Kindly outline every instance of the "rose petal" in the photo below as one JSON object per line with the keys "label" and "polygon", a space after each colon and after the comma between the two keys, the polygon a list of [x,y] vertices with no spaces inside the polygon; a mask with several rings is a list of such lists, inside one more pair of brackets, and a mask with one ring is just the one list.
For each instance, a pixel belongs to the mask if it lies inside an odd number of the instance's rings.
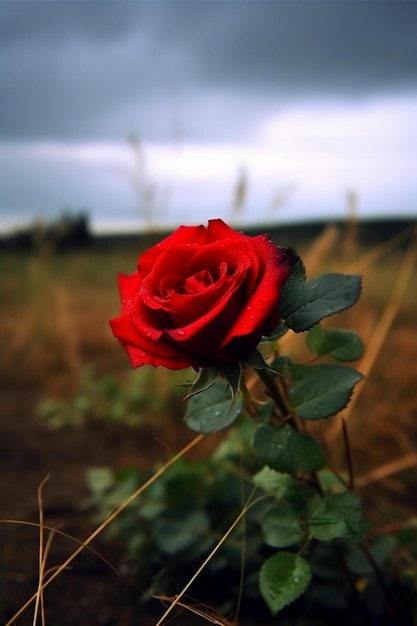
{"label": "rose petal", "polygon": [[230,240],[234,240],[242,242],[242,233],[236,231],[229,226],[222,220],[219,218],[215,219],[209,220],[208,225],[206,232],[206,236],[205,241],[208,244],[216,241],[223,240],[229,240],[229,246],[230,244]]}
{"label": "rose petal", "polygon": [[130,318],[121,316],[110,320],[110,325],[113,333],[127,352],[132,365],[135,368],[140,366],[149,364],[155,366],[161,365],[171,369],[181,369],[193,365],[193,361],[185,355],[175,346],[170,344],[166,344],[163,340],[155,342],[139,331],[137,327]]}
{"label": "rose petal", "polygon": [[221,266],[225,266],[229,275],[234,274],[237,270],[241,271],[243,268],[250,269],[251,262],[247,252],[246,247],[242,241],[236,242],[232,246],[230,242],[225,240],[211,243],[203,247],[199,247],[190,259],[186,266],[186,274],[191,275],[204,269],[208,270],[215,277],[220,275]]}
{"label": "rose petal", "polygon": [[265,266],[261,270],[262,275],[258,285],[243,308],[241,313],[227,334],[222,344],[222,349],[233,339],[254,333],[253,337],[258,337],[258,342],[262,335],[267,334],[273,330],[279,323],[279,295],[281,287],[290,273],[292,264],[295,257],[291,251],[278,247],[266,236],[260,236],[257,243],[260,259],[266,261]]}
{"label": "rose petal", "polygon": [[145,276],[152,271],[157,260],[165,250],[175,247],[186,246],[193,246],[204,243],[206,232],[206,228],[201,225],[199,226],[181,226],[174,232],[162,241],[154,246],[150,248],[139,257],[137,268],[140,276]]}
{"label": "rose petal", "polygon": [[136,271],[134,273],[127,275],[119,273],[118,276],[118,282],[122,308],[122,314],[130,312],[133,302],[137,297],[140,285],[140,280]]}
{"label": "rose petal", "polygon": [[[220,313],[224,295],[244,281],[249,264],[249,259],[245,257],[245,251],[239,249],[238,260],[236,260],[236,250],[231,250],[230,245],[223,242],[217,242],[196,251],[192,250],[191,260],[185,263],[189,250],[174,248],[163,253],[156,263],[153,271],[142,282],[140,291],[143,303],[152,309],[162,311],[170,316],[171,323],[167,327],[187,326],[199,320],[204,320],[200,323],[207,323],[213,309],[216,316]],[[196,293],[183,293],[185,282],[200,272],[209,272],[213,282]],[[180,273],[182,268],[183,282],[180,275],[167,276],[166,272],[175,265],[174,270]],[[173,286],[171,292],[166,289],[169,285]]]}
{"label": "rose petal", "polygon": [[[193,357],[199,366],[219,364],[223,361],[220,348],[229,324],[238,316],[242,306],[242,296],[243,286],[241,282],[236,288],[231,287],[227,293],[206,313],[187,326],[165,331],[165,334],[169,336],[176,345],[181,345],[181,350]],[[227,354],[224,359],[229,362]]]}
{"label": "rose petal", "polygon": [[[188,326],[204,316],[207,319],[213,309],[218,310],[224,297],[235,287],[235,281],[229,277],[228,278],[218,282],[211,287],[194,294],[184,294],[172,293],[169,298],[164,299],[160,299],[160,310],[168,314],[173,326],[178,327]],[[153,298],[153,308],[157,303],[158,298]]]}

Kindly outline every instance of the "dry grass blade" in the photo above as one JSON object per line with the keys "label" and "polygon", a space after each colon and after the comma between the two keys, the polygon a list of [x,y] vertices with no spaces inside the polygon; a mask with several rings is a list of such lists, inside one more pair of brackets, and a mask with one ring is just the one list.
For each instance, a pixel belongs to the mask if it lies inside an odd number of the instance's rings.
{"label": "dry grass blade", "polygon": [[366,474],[356,479],[355,483],[357,487],[364,487],[393,475],[394,474],[410,468],[417,465],[417,453],[413,453],[375,468]]}
{"label": "dry grass blade", "polygon": [[348,273],[361,273],[363,272],[381,258],[393,250],[395,250],[398,246],[409,238],[415,227],[407,227],[389,239],[375,246],[358,259],[344,268],[344,271]]}
{"label": "dry grass blade", "polygon": [[119,505],[93,533],[70,555],[66,561],[57,568],[55,572],[42,582],[41,588],[36,591],[28,600],[12,617],[4,626],[12,626],[16,619],[38,598],[40,593],[69,566],[69,565],[100,533],[125,509],[142,493],[150,486],[176,462],[203,439],[205,435],[198,435],[179,452],[168,461],[129,497]]}
{"label": "dry grass blade", "polygon": [[210,623],[219,626],[236,626],[236,621],[231,622],[218,614],[209,606],[202,604],[195,604],[187,603],[181,600],[177,600],[175,597],[171,597],[156,595],[152,596],[164,602],[168,602],[172,603],[175,602],[179,606],[201,617]]}
{"label": "dry grass blade", "polygon": [[44,522],[43,501],[42,496],[43,488],[49,479],[50,475],[48,474],[43,480],[39,486],[38,491],[39,526],[39,571],[38,586],[35,604],[33,622],[33,626],[36,626],[38,619],[38,614],[40,609],[41,615],[42,626],[45,626],[45,613],[43,593],[43,582],[48,552],[53,538],[53,533],[50,534],[46,545],[44,545]]}

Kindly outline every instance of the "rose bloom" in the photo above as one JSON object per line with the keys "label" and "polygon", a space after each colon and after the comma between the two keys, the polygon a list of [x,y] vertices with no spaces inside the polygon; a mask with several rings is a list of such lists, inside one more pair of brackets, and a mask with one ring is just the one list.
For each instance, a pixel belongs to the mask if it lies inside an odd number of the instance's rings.
{"label": "rose bloom", "polygon": [[189,367],[222,366],[242,360],[256,347],[262,336],[271,333],[280,322],[279,303],[280,289],[289,275],[296,256],[291,250],[278,247],[267,235],[251,237],[232,229],[220,219],[209,220],[208,226],[181,226],[175,232],[140,256],[136,272],[129,275],[119,275],[119,287],[121,299],[121,315],[109,321],[113,333],[127,352],[133,368],[147,364],[155,366],[161,365],[174,370]]}

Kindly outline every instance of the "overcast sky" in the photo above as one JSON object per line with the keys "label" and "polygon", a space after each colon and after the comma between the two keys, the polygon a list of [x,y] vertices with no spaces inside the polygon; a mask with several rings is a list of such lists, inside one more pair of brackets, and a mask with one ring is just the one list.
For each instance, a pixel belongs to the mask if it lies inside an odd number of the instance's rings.
{"label": "overcast sky", "polygon": [[[140,223],[144,219],[197,222],[218,216],[245,221],[344,215],[346,211],[346,192],[353,189],[359,196],[359,211],[368,215],[417,213],[417,2],[296,1],[259,2],[81,2],[10,2],[0,1],[0,228],[37,215],[47,219],[65,209],[90,211],[94,228]],[[238,216],[231,208],[238,178],[246,183],[245,204]],[[140,141],[135,147],[127,138],[134,136]]]}

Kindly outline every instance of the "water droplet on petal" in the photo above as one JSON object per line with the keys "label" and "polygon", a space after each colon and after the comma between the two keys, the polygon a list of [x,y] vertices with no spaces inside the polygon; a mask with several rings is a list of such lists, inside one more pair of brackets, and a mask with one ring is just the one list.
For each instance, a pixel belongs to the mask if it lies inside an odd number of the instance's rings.
{"label": "water droplet on petal", "polygon": [[184,336],[185,335],[185,331],[181,329],[177,329],[176,332],[176,334],[180,336]]}

